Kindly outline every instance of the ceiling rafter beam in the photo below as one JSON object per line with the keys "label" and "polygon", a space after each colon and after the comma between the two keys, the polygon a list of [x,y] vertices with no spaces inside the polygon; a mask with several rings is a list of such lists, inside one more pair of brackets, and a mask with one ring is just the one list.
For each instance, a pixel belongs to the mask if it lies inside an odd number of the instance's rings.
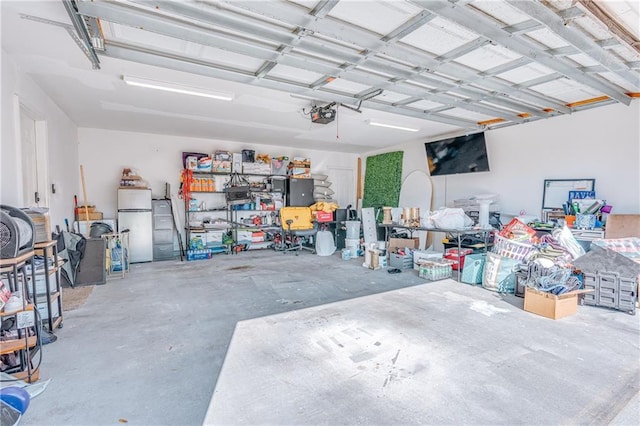
{"label": "ceiling rafter beam", "polygon": [[427,11],[423,11],[418,14],[414,16],[404,23],[380,39],[384,42],[391,42],[399,40],[409,34],[413,32],[436,17],[436,16]]}
{"label": "ceiling rafter beam", "polygon": [[640,74],[630,71],[627,66],[609,51],[601,47],[592,39],[588,37],[581,31],[571,26],[566,25],[566,21],[549,8],[539,2],[511,0],[506,0],[511,6],[522,12],[534,17],[545,25],[548,29],[574,46],[584,53],[592,58],[615,74],[636,86],[640,86]]}
{"label": "ceiling rafter beam", "polygon": [[488,44],[490,44],[490,40],[483,37],[479,37],[458,47],[447,52],[434,59],[442,63],[446,63],[463,56]]}
{"label": "ceiling rafter beam", "polygon": [[318,3],[309,14],[315,17],[320,18],[324,18],[339,2],[339,0],[322,0],[318,2]]}
{"label": "ceiling rafter beam", "polygon": [[412,81],[434,87],[431,91],[432,93],[456,92],[462,95],[477,101],[485,100],[490,101],[496,105],[504,107],[513,110],[527,112],[533,115],[548,116],[543,110],[522,102],[516,101],[508,97],[507,93],[502,93],[494,91],[488,91],[484,89],[465,84],[464,85],[448,83],[444,83],[438,80],[420,74],[406,79],[409,84],[413,86]]}
{"label": "ceiling rafter beam", "polygon": [[[255,79],[252,73],[248,73],[242,70],[225,67],[209,62],[156,50],[114,42],[106,41],[107,49],[101,55],[155,66],[159,66],[190,73],[253,85],[270,89],[290,92],[298,95],[311,97],[329,102],[358,103],[357,99],[352,95],[343,94],[337,91],[319,90],[314,90],[306,86],[286,81],[279,81],[267,78],[259,80]],[[460,127],[471,130],[479,130],[477,124],[471,120],[467,120],[440,114],[427,114],[408,108],[398,108],[386,103],[381,103],[372,98],[368,107],[372,109],[433,121]]]}
{"label": "ceiling rafter beam", "polygon": [[[426,69],[439,67],[439,71],[450,75],[456,79],[472,84],[482,79],[482,86],[500,93],[510,92],[510,82],[495,78],[479,78],[474,71],[460,64],[453,62],[441,66],[435,59],[435,55],[406,45],[398,44],[387,45],[372,33],[358,27],[352,26],[328,16],[324,19],[311,22],[307,22],[305,17],[300,15],[298,7],[288,3],[278,3],[277,8],[273,2],[245,2],[240,1],[232,3],[236,6],[244,6],[253,12],[272,17],[276,16],[283,22],[290,22],[301,25],[327,37],[357,45],[373,51],[384,51],[385,55],[409,63],[413,63]],[[563,104],[556,104],[552,99],[528,90],[517,91],[518,97],[524,101],[542,108],[552,108],[557,111],[568,114],[572,111]]]}
{"label": "ceiling rafter beam", "polygon": [[[413,3],[464,27],[471,28],[482,36],[492,40],[518,54],[532,59],[539,63],[576,81],[601,92],[606,95],[626,105],[630,105],[631,99],[616,86],[596,76],[581,73],[563,61],[546,53],[535,44],[524,39],[515,38],[484,16],[474,12],[470,9],[465,7],[459,7],[452,3],[429,0],[412,0]],[[528,4],[534,2],[521,2]]]}
{"label": "ceiling rafter beam", "polygon": [[436,114],[439,113],[453,109],[452,107],[448,106],[440,106],[442,107],[437,107],[430,109],[424,111],[430,113],[432,114]]}
{"label": "ceiling rafter beam", "polygon": [[604,66],[600,65],[596,65],[592,66],[583,66],[579,68],[582,72],[589,73],[599,73],[608,72],[608,71]]}
{"label": "ceiling rafter beam", "polygon": [[568,45],[569,46],[563,46],[561,47],[548,49],[544,50],[545,53],[551,56],[560,58],[561,57],[573,55],[581,53],[579,50],[572,46]]}
{"label": "ceiling rafter beam", "polygon": [[560,73],[554,73],[547,75],[543,76],[523,82],[516,85],[518,87],[524,87],[528,88],[564,78],[566,77]]}
{"label": "ceiling rafter beam", "polygon": [[[278,55],[273,52],[272,47],[260,45],[256,46],[248,45],[246,41],[240,41],[229,39],[205,30],[204,29],[212,26],[204,24],[200,27],[188,22],[177,22],[178,20],[168,20],[162,16],[140,21],[140,13],[135,13],[127,8],[119,8],[110,4],[98,3],[91,3],[85,6],[88,12],[94,12],[98,17],[110,12],[109,19],[126,25],[137,26],[142,25],[148,30],[178,38],[185,39],[198,43],[215,46],[223,46],[230,50],[253,57],[261,58],[266,61],[275,61]],[[318,62],[310,62],[308,58],[295,58],[289,55],[281,58],[278,62],[310,71],[323,72],[328,75],[335,75],[341,72],[335,68],[318,66]],[[362,62],[376,53],[368,50],[364,58],[353,54],[352,58]],[[223,22],[228,25],[237,23],[239,19],[228,19]],[[288,39],[280,37],[274,43],[286,43]],[[546,100],[542,105],[548,105],[550,100],[539,95],[537,98]],[[539,109],[531,108],[531,113],[540,114]],[[264,33],[268,33],[273,37],[274,31],[260,31]],[[313,48],[309,43],[305,43],[305,49]],[[505,113],[503,111],[495,111],[491,114]],[[289,37],[289,42],[295,42],[293,38]],[[500,104],[500,100],[496,99],[495,103]],[[201,18],[202,14],[194,14]],[[557,109],[561,109],[554,105],[550,105]],[[512,109],[512,103],[508,106]],[[522,110],[528,109],[523,106]],[[176,7],[172,2],[171,6]]]}
{"label": "ceiling rafter beam", "polygon": [[566,9],[558,11],[558,16],[562,18],[563,20],[567,21],[582,17],[585,15],[585,12],[578,7],[577,6],[573,6]]}
{"label": "ceiling rafter beam", "polygon": [[262,78],[270,72],[277,64],[276,62],[272,61],[267,61],[256,71],[255,75],[258,79]]}
{"label": "ceiling rafter beam", "polygon": [[315,89],[316,89],[329,83],[335,80],[335,77],[326,75],[321,78],[312,83],[311,82],[310,88]]}
{"label": "ceiling rafter beam", "polygon": [[422,100],[422,98],[418,97],[409,97],[402,100],[398,101],[392,103],[392,105],[397,106],[403,106],[408,105],[412,103],[418,102]]}
{"label": "ceiling rafter beam", "polygon": [[[371,90],[378,89],[388,89],[398,93],[410,96],[420,97],[423,99],[464,109],[478,113],[489,115],[500,115],[515,121],[521,120],[521,118],[511,111],[498,108],[479,105],[470,103],[469,99],[465,99],[442,92],[423,90],[419,91],[402,85],[396,85],[391,81],[383,79],[379,77],[363,75],[359,75],[355,81],[364,82],[372,87]],[[412,78],[411,74],[407,72],[407,75],[401,75],[401,77]],[[354,69],[353,74],[361,73],[362,72]]]}
{"label": "ceiling rafter beam", "polygon": [[80,12],[84,15],[93,16],[106,21],[136,28],[142,26],[145,30],[158,34],[209,46],[222,46],[231,51],[259,59],[273,61],[277,59],[278,54],[273,47],[259,46],[244,42],[209,31],[206,27],[199,27],[192,24],[162,16],[154,15],[149,11],[142,9],[138,10],[115,3],[99,2],[83,2],[78,4]]}
{"label": "ceiling rafter beam", "polygon": [[517,35],[537,30],[545,27],[538,22],[532,19],[530,19],[519,23],[503,27],[503,30],[513,35]]}
{"label": "ceiling rafter beam", "polygon": [[626,63],[631,69],[640,69],[640,61],[631,61]]}
{"label": "ceiling rafter beam", "polygon": [[[109,11],[108,20],[113,20],[133,26],[142,24],[146,28],[152,31],[169,32],[171,36],[209,45],[224,45],[228,49],[263,59],[266,61],[256,74],[256,78],[264,79],[269,71],[275,66],[276,59],[274,54],[270,54],[268,49],[255,48],[250,51],[245,43],[218,42],[220,37],[209,33],[189,31],[189,23],[179,23],[174,20],[166,20],[159,18],[145,16],[144,9],[136,14],[129,10],[125,9],[118,11],[113,9],[118,7],[103,3],[92,4],[86,8],[87,13],[94,13],[98,16],[103,16]],[[477,107],[466,103],[462,103],[450,96],[438,96],[440,103],[455,102],[456,106],[480,113],[492,115],[499,114],[508,114],[512,120],[519,120],[518,116],[509,112],[495,108],[491,109],[481,106]],[[306,63],[289,55],[279,59],[278,63],[285,65],[289,64],[296,67],[312,71],[322,70],[326,74],[337,77],[344,74],[344,70],[333,69],[329,67],[323,70],[316,64]],[[388,81],[381,79],[374,80],[369,79],[367,83],[376,88],[390,88]],[[313,89],[317,90],[327,82],[325,78],[314,82]],[[358,57],[358,62],[364,62],[368,57],[376,52],[367,51],[364,57]],[[406,94],[414,94],[415,92],[408,89]],[[424,94],[430,98],[434,98],[432,94]],[[362,83],[362,78],[357,82]],[[279,49],[284,48],[280,45]]]}
{"label": "ceiling rafter beam", "polygon": [[614,37],[596,41],[594,42],[599,46],[604,49],[609,49],[615,47],[621,46],[620,42]]}
{"label": "ceiling rafter beam", "polygon": [[516,69],[531,63],[531,61],[529,58],[521,57],[511,61],[494,67],[486,70],[480,74],[484,76],[494,76]]}
{"label": "ceiling rafter beam", "polygon": [[613,33],[634,50],[640,53],[640,42],[637,37],[618,22],[612,17],[594,1],[590,0],[576,0],[580,5],[580,6],[585,8],[593,17],[601,22],[607,29]]}
{"label": "ceiling rafter beam", "polygon": [[[432,99],[433,94],[453,91],[476,100],[484,100],[491,98],[492,102],[497,105],[501,105],[507,108],[519,111],[528,112],[534,115],[544,116],[548,116],[542,109],[508,98],[506,93],[502,92],[490,91],[484,90],[480,88],[471,88],[464,84],[460,84],[446,83],[441,80],[433,78],[430,73],[425,74],[425,70],[421,67],[417,67],[411,70],[392,69],[382,64],[379,64],[377,58],[367,62],[367,66],[373,70],[395,75],[397,76],[389,80],[379,80],[379,84],[385,86],[377,86],[393,90],[397,92],[409,95],[415,94],[415,88],[410,87],[408,93],[404,87],[398,88],[397,83],[404,81],[411,80],[435,87],[435,90],[429,90]],[[503,114],[505,110],[495,110],[491,114]],[[366,84],[374,84],[372,80],[367,80]],[[360,78],[355,81],[363,82]],[[395,86],[389,86],[390,82]]]}
{"label": "ceiling rafter beam", "polygon": [[343,77],[348,71],[354,69],[359,65],[365,63],[369,57],[373,56],[376,52],[366,50],[362,51],[359,57],[355,58],[353,62],[346,62],[340,65],[332,75],[332,79],[319,80],[316,82],[314,84],[316,88],[329,83],[337,78]]}

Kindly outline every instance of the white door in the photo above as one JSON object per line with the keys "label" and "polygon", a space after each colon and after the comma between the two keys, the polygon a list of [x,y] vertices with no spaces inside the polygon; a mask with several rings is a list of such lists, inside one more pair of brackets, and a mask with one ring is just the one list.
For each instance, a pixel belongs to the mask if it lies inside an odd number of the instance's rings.
{"label": "white door", "polygon": [[335,193],[331,196],[338,204],[341,208],[345,208],[350,204],[355,210],[356,204],[355,172],[352,168],[336,167],[332,167],[330,166],[327,168],[329,181],[332,182],[331,188]]}
{"label": "white door", "polygon": [[46,140],[44,138],[44,130],[45,126],[44,122],[36,121],[28,110],[21,106],[20,112],[21,161],[23,188],[23,206],[28,207],[48,207],[48,173]]}

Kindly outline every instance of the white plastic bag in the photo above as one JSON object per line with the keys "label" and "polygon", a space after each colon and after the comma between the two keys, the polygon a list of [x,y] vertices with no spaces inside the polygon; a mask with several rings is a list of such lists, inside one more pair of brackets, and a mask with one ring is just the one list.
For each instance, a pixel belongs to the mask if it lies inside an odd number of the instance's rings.
{"label": "white plastic bag", "polygon": [[333,235],[330,231],[318,231],[316,235],[316,241],[315,248],[317,256],[330,256],[336,251],[336,247],[334,242]]}
{"label": "white plastic bag", "polygon": [[430,219],[436,228],[447,229],[460,229],[469,227],[473,225],[473,220],[467,216],[462,208],[444,208],[432,212]]}
{"label": "white plastic bag", "polygon": [[561,229],[557,229],[553,231],[552,235],[565,250],[572,256],[572,261],[582,256],[586,253],[584,249],[580,243],[576,239],[569,228],[565,224]]}

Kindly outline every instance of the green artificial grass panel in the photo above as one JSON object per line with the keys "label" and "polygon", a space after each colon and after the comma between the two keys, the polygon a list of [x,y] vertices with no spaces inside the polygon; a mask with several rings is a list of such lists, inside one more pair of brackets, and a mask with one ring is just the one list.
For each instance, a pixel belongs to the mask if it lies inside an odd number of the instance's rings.
{"label": "green artificial grass panel", "polygon": [[366,161],[366,166],[364,186],[364,192],[362,204],[364,208],[370,207],[379,208],[384,206],[389,207],[398,207],[402,180],[403,151],[396,152],[386,153],[368,157]]}

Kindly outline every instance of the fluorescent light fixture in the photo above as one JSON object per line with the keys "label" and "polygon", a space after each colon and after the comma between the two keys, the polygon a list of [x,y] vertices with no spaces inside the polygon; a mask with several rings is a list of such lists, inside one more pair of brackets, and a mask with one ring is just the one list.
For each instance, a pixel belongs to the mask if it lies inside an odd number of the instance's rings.
{"label": "fluorescent light fixture", "polygon": [[388,128],[395,129],[412,132],[416,132],[420,130],[418,128],[414,128],[406,127],[395,125],[382,123],[371,120],[366,120],[365,122],[370,125],[375,126]]}
{"label": "fluorescent light fixture", "polygon": [[219,100],[230,101],[235,97],[233,93],[212,91],[206,89],[167,82],[163,82],[146,79],[136,77],[124,76],[123,74],[122,78],[125,83],[132,86],[142,87],[164,91],[210,98]]}

